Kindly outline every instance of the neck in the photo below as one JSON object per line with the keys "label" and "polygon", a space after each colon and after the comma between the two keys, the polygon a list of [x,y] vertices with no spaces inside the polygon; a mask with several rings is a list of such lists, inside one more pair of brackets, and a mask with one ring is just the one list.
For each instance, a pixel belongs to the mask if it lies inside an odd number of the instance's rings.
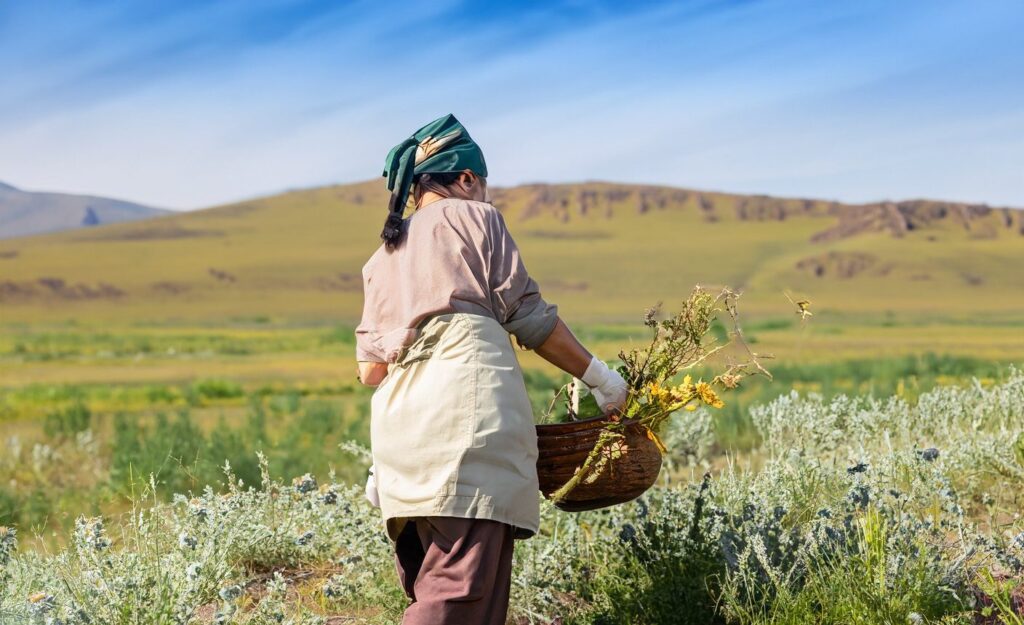
{"label": "neck", "polygon": [[440,200],[446,199],[450,196],[443,195],[429,190],[423,193],[417,205],[417,209],[423,208],[427,205]]}

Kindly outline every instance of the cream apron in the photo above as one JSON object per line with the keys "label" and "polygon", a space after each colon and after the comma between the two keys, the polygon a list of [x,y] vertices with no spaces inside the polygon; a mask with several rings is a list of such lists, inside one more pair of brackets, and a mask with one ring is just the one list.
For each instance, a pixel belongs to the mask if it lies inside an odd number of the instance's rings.
{"label": "cream apron", "polygon": [[431,317],[421,327],[417,339],[403,350],[372,396],[371,444],[381,508],[389,535],[395,541],[407,518],[429,516],[489,519],[513,525],[517,539],[532,536],[539,527],[539,488],[536,470],[537,446],[532,409],[516,354],[507,331],[492,317],[465,313],[449,313]]}

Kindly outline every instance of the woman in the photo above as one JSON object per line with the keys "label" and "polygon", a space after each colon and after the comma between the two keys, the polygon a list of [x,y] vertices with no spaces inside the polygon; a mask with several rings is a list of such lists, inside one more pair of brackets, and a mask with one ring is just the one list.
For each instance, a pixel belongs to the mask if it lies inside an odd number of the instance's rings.
{"label": "woman", "polygon": [[[585,350],[557,315],[557,307],[542,300],[537,283],[529,277],[500,212],[489,203],[484,155],[455,116],[447,115],[423,127],[389,152],[385,173],[392,194],[381,246],[363,267],[364,311],[356,333],[360,380],[377,387],[372,399],[371,441],[374,463],[367,495],[378,500],[394,548],[400,581],[412,601],[403,618],[403,625],[504,624],[509,600],[513,539],[532,537],[540,525],[534,418],[511,338],[589,385],[606,413],[620,409],[626,398],[626,385],[621,376]],[[411,190],[417,211],[402,219]]]}

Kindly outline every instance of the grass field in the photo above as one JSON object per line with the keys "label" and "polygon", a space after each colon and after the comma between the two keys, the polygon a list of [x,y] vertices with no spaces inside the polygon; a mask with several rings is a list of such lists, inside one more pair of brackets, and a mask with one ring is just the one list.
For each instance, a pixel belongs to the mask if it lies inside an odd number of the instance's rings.
{"label": "grass field", "polygon": [[[962,388],[944,385],[910,399],[901,378],[896,396],[823,398],[792,393],[751,411],[759,451],[721,465],[701,478],[700,458],[672,455],[673,471],[638,501],[592,513],[565,514],[543,505],[541,534],[516,546],[510,624],[604,624],[837,625],[1015,623],[1013,607],[1024,566],[1019,492],[1024,476],[1024,373],[1009,372]],[[375,624],[396,623],[406,603],[394,579],[389,543],[382,534],[379,515],[344,476],[307,472],[325,458],[313,450],[345,431],[343,415],[312,395],[249,394],[250,414],[242,427],[201,432],[185,414],[141,424],[139,418],[117,418],[109,452],[84,433],[91,417],[76,409],[44,419],[54,446],[20,459],[20,479],[38,479],[37,491],[21,502],[0,490],[0,514],[47,515],[54,489],[66,497],[57,503],[85,513],[44,540],[20,528],[0,530],[0,611],[70,624],[176,622],[248,624],[345,622]],[[725,441],[692,425],[712,419],[706,411],[686,412],[680,424],[700,457]],[[188,401],[199,405],[242,396],[231,384],[208,381],[192,386]],[[121,516],[100,496],[106,488],[124,497]],[[181,468],[163,461],[175,451],[197,454]],[[952,372],[971,363],[933,360],[934,367]],[[217,488],[199,492],[196,481],[219,475]],[[366,451],[354,446],[351,464],[364,468]],[[890,362],[888,373],[897,374],[909,363]],[[159,477],[137,481],[133,468]],[[245,456],[245,448],[262,449],[266,457]],[[281,448],[301,451],[291,461]],[[107,473],[105,486],[89,482]],[[211,457],[231,460],[221,468]]]}
{"label": "grass field", "polygon": [[[254,451],[262,449],[276,475],[311,473],[325,479],[333,470],[340,479],[359,481],[363,466],[337,447],[346,440],[368,444],[369,400],[372,390],[356,381],[351,327],[289,327],[251,321],[217,326],[8,326],[0,342],[0,430],[5,460],[0,465],[0,521],[40,532],[40,546],[60,537],[82,511],[111,514],[122,511],[134,489],[154,475],[162,493],[198,490],[207,484],[224,486],[221,468],[226,459],[246,481],[257,480]],[[831,360],[821,350],[791,351],[769,363],[775,380],[752,379],[715,415],[713,447],[705,448],[701,460],[710,467],[724,458],[755,451],[761,443],[748,410],[792,390],[824,394],[897,394],[909,401],[940,384],[964,384],[974,376],[986,384],[1007,374],[1013,351],[1000,352],[996,341],[986,357],[900,350],[874,351],[862,344]],[[756,349],[811,342],[819,326],[805,326],[788,319],[748,324],[748,338]],[[526,351],[521,354],[532,400],[538,415],[567,377]],[[579,326],[578,335],[593,349],[611,359],[619,348],[645,337],[641,326]],[[879,346],[908,329],[881,323],[862,328]],[[913,329],[923,341],[939,334],[922,327]]]}

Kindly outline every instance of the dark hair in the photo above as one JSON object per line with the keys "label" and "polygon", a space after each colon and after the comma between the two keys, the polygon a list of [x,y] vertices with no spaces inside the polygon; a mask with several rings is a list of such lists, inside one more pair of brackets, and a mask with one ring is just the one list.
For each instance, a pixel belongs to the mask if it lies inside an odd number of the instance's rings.
{"label": "dark hair", "polygon": [[418,184],[423,175],[429,176],[429,179],[435,181],[441,185],[447,187],[453,185],[459,178],[463,172],[457,171],[453,172],[446,172],[422,174],[414,177],[414,184]]}
{"label": "dark hair", "polygon": [[[389,213],[381,234],[382,239],[388,249],[393,249],[399,242],[404,232],[404,206],[397,206],[398,194],[392,194],[389,204]],[[427,176],[433,187],[449,187],[457,181],[462,172],[441,172],[437,173],[423,173],[413,176],[413,186],[419,185],[423,177]]]}

